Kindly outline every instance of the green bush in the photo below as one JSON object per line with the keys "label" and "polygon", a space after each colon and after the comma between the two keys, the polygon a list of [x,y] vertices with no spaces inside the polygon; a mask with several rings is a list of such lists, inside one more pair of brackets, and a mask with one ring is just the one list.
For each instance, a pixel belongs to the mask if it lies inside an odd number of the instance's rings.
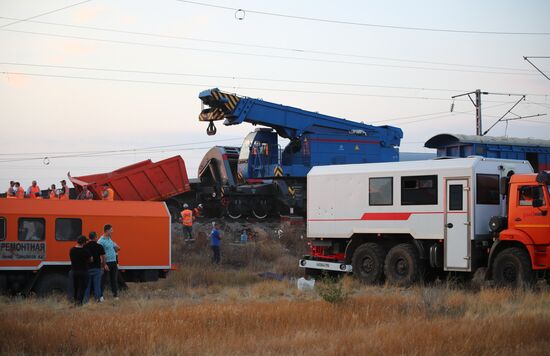
{"label": "green bush", "polygon": [[343,302],[347,300],[349,296],[349,293],[344,286],[342,279],[338,278],[329,277],[325,277],[317,282],[315,286],[318,294],[325,301],[332,304],[338,304]]}

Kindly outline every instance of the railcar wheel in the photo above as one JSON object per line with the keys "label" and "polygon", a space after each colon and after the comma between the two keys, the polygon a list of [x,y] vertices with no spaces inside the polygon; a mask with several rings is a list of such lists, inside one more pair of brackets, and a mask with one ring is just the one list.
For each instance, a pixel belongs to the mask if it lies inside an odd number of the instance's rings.
{"label": "railcar wheel", "polygon": [[388,253],[385,259],[384,270],[386,278],[390,284],[407,287],[420,280],[422,276],[422,265],[417,250],[412,244],[405,243],[394,246]]}
{"label": "railcar wheel", "polygon": [[226,208],[226,214],[231,218],[236,220],[242,217],[242,213],[241,204],[240,200],[236,199],[237,200],[230,200]]}
{"label": "railcar wheel", "polygon": [[256,218],[261,220],[267,218],[269,214],[269,209],[268,204],[266,199],[260,199],[256,201],[255,201],[253,206],[252,213]]}
{"label": "railcar wheel", "polygon": [[363,282],[371,284],[379,283],[382,281],[384,273],[384,263],[385,251],[379,244],[373,243],[365,243],[357,248],[353,254],[352,262],[353,272],[354,276]]}
{"label": "railcar wheel", "polygon": [[517,247],[512,247],[501,251],[494,260],[492,273],[495,283],[498,287],[513,288],[530,288],[534,283],[534,273],[531,267],[530,257],[526,251]]}

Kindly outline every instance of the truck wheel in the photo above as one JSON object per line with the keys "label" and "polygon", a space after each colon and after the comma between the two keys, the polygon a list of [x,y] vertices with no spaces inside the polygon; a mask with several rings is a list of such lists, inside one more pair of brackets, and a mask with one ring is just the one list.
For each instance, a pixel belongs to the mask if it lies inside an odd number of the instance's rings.
{"label": "truck wheel", "polygon": [[385,259],[384,270],[385,275],[389,283],[392,284],[402,286],[409,286],[418,281],[422,274],[422,265],[416,248],[411,244],[406,243],[394,246],[388,253]]}
{"label": "truck wheel", "polygon": [[532,286],[534,282],[534,274],[531,265],[530,257],[526,251],[517,247],[505,249],[498,254],[494,261],[492,274],[496,285],[499,287],[516,288],[527,288]]}
{"label": "truck wheel", "polygon": [[375,243],[365,243],[357,248],[353,254],[352,263],[353,273],[356,278],[366,283],[373,284],[381,282],[383,278],[384,268],[384,263],[385,251],[381,246]]}
{"label": "truck wheel", "polygon": [[67,275],[59,273],[48,273],[41,276],[35,285],[34,290],[38,296],[46,296],[54,293],[67,294],[69,281]]}

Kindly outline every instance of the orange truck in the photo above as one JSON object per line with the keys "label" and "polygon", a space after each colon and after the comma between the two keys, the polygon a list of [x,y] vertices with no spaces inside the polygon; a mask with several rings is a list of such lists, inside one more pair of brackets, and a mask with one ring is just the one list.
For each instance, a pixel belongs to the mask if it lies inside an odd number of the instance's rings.
{"label": "orange truck", "polygon": [[134,282],[154,281],[165,276],[172,267],[171,260],[171,230],[170,215],[164,202],[106,201],[77,201],[0,199],[0,292],[27,294],[32,291],[39,295],[44,295],[54,291],[66,291],[69,285],[68,274],[70,268],[69,249],[76,245],[76,237],[95,231],[101,237],[105,223],[113,226],[113,239],[121,248],[119,256],[119,268],[125,281]]}

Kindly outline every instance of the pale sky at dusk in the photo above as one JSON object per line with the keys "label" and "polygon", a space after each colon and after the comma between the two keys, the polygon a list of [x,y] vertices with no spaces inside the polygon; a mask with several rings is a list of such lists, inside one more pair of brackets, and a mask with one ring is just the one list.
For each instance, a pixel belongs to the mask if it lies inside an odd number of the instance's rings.
{"label": "pale sky at dusk", "polygon": [[[29,18],[80,2],[64,0],[0,0],[0,122],[4,130],[0,155],[0,181],[19,180],[26,188],[35,177],[43,189],[65,177],[68,171],[77,176],[111,170],[148,158],[159,160],[181,153],[191,177],[195,177],[199,162],[209,147],[222,144],[240,146],[246,133],[254,129],[248,124],[226,127],[218,123],[218,135],[209,138],[205,132],[207,124],[197,121],[201,107],[198,92],[215,87],[242,95],[372,124],[398,126],[405,132],[400,151],[424,151],[423,142],[441,132],[475,134],[475,109],[467,98],[455,101],[454,113],[450,113],[451,96],[478,89],[494,93],[527,94],[527,99],[512,111],[523,116],[544,113],[549,115],[499,124],[488,135],[550,139],[550,82],[525,61],[522,56],[550,56],[550,1],[296,1],[206,0],[198,2],[248,10],[241,22],[235,18],[235,11],[174,0],[94,0],[40,17]],[[506,112],[519,97],[488,95],[482,97],[485,129]],[[326,22],[263,14],[259,12],[377,25],[486,32],[543,33],[547,35],[459,33],[444,31],[421,31]],[[97,157],[50,158],[50,165],[44,165],[41,157],[93,151],[114,151],[173,145],[181,145],[131,153],[117,152]],[[532,60],[550,76],[550,59]]]}

